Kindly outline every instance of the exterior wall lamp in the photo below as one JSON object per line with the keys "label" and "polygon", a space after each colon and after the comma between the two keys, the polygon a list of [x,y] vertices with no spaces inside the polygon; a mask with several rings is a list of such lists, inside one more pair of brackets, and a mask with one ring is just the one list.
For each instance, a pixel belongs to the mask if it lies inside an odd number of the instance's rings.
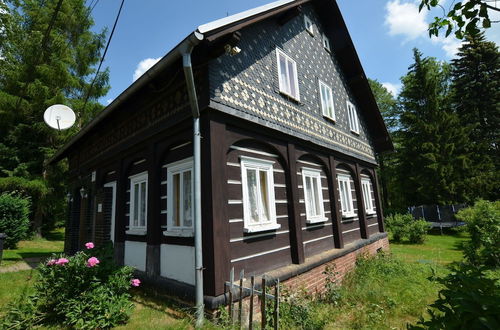
{"label": "exterior wall lamp", "polygon": [[80,195],[82,199],[85,198],[87,198],[88,195],[86,190],[83,186],[80,190]]}

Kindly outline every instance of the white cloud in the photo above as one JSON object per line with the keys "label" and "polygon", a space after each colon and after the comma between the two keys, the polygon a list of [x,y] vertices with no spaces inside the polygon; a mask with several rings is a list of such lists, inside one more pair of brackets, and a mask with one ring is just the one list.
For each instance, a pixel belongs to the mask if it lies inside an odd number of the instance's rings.
{"label": "white cloud", "polygon": [[147,58],[139,62],[133,75],[133,81],[137,80],[140,76],[141,76],[150,68],[158,62],[161,58],[160,57],[158,58]]}
{"label": "white cloud", "polygon": [[[491,28],[487,29],[485,35],[486,35],[486,39],[489,41],[495,42],[499,47],[500,45],[500,23],[492,23]],[[492,11],[494,10],[490,10],[488,11],[490,18],[491,22],[496,21],[496,22],[500,21],[500,12]]]}
{"label": "white cloud", "polygon": [[455,57],[456,53],[458,52],[458,48],[462,45],[463,41],[455,38],[453,34],[452,34],[447,37],[442,36],[436,37],[438,38],[434,37],[431,38],[432,42],[441,45],[441,47],[445,52],[448,57],[451,58]]}
{"label": "white cloud", "polygon": [[106,99],[106,104],[108,105],[115,99],[108,99],[107,101]]}
{"label": "white cloud", "polygon": [[391,0],[386,5],[386,12],[385,23],[389,28],[389,34],[393,36],[397,35],[401,35],[405,37],[405,41],[413,40],[419,37],[427,34],[428,24],[426,21],[427,11],[423,10],[419,12],[417,4],[413,2],[405,2],[401,3],[400,0]]}
{"label": "white cloud", "polygon": [[388,82],[383,82],[382,85],[395,97],[398,95],[401,88],[401,84],[395,84]]}

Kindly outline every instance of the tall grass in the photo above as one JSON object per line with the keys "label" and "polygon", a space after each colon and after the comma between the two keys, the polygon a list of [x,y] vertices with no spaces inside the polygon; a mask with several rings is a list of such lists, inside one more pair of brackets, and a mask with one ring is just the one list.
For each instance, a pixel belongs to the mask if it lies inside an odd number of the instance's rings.
{"label": "tall grass", "polygon": [[[339,298],[334,302],[310,301],[308,318],[314,318],[312,324],[330,329],[379,329],[406,328],[406,323],[416,321],[429,304],[436,299],[436,294],[441,285],[432,279],[434,276],[445,272],[444,267],[425,264],[403,262],[389,255],[382,254],[375,257],[366,257],[358,259],[357,266],[353,271],[346,276],[337,294]],[[294,318],[283,315],[282,328],[310,328],[299,322],[293,322]]]}

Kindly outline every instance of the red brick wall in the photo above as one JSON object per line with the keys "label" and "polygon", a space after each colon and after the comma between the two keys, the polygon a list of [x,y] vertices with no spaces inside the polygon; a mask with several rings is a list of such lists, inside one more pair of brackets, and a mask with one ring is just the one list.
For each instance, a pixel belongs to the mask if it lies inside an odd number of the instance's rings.
{"label": "red brick wall", "polygon": [[[325,292],[325,286],[327,277],[324,273],[327,267],[334,267],[336,281],[341,281],[346,274],[355,267],[356,259],[362,255],[375,255],[380,248],[384,251],[389,251],[389,246],[388,237],[383,238],[343,256],[321,265],[299,275],[290,278],[280,283],[292,291],[305,290],[308,294],[317,295]],[[243,298],[242,318],[245,325],[248,319],[250,297]],[[261,302],[258,296],[254,296],[254,305],[253,309],[254,317],[254,321],[260,321],[260,306]],[[235,319],[238,315],[238,302],[233,304]],[[268,287],[267,292],[274,295],[274,287]],[[216,311],[212,311],[212,314],[216,315]],[[246,282],[244,286],[248,286]]]}
{"label": "red brick wall", "polygon": [[355,267],[357,257],[361,255],[375,255],[380,248],[385,251],[388,251],[389,247],[388,237],[386,237],[373,243],[363,247],[348,254],[317,267],[299,275],[293,277],[283,282],[284,285],[291,289],[304,289],[311,294],[324,293],[327,275],[324,273],[327,267],[334,267],[334,271],[336,272],[336,280],[341,281],[344,276],[347,273]]}

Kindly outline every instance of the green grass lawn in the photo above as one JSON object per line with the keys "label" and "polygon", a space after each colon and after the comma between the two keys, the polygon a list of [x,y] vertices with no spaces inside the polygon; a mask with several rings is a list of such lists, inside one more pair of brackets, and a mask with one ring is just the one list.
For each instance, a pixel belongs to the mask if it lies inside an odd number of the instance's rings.
{"label": "green grass lawn", "polygon": [[[328,329],[405,329],[407,323],[415,322],[419,316],[424,314],[428,305],[436,299],[440,286],[436,281],[428,279],[435,272],[440,275],[447,273],[446,264],[461,260],[462,254],[458,248],[468,237],[463,234],[444,235],[430,234],[424,244],[420,245],[391,243],[390,247],[393,258],[382,258],[373,262],[361,264],[356,271],[349,275],[340,290],[342,298],[336,304],[311,302],[312,317]],[[135,305],[135,309],[128,324],[118,327],[122,329],[192,329],[194,324],[192,308],[161,294],[154,289],[146,286],[132,290],[132,299]],[[20,242],[18,249],[3,251],[7,261],[12,264],[26,257],[43,257],[63,251],[63,231],[53,232],[49,238]],[[31,289],[36,270],[7,273],[0,273],[0,318],[7,305]],[[217,328],[213,325],[207,328]]]}
{"label": "green grass lawn", "polygon": [[402,260],[411,262],[430,263],[442,265],[446,265],[452,262],[459,261],[462,259],[463,255],[460,249],[461,244],[469,238],[466,233],[458,233],[448,232],[442,235],[437,232],[431,232],[428,236],[424,244],[391,243],[390,248],[393,255]]}
{"label": "green grass lawn", "polygon": [[47,234],[44,238],[35,238],[31,240],[26,240],[19,242],[17,249],[7,250],[3,250],[3,256],[0,267],[6,267],[20,262],[25,258],[42,258],[47,257],[55,253],[62,253],[64,246],[64,229],[57,229]]}

